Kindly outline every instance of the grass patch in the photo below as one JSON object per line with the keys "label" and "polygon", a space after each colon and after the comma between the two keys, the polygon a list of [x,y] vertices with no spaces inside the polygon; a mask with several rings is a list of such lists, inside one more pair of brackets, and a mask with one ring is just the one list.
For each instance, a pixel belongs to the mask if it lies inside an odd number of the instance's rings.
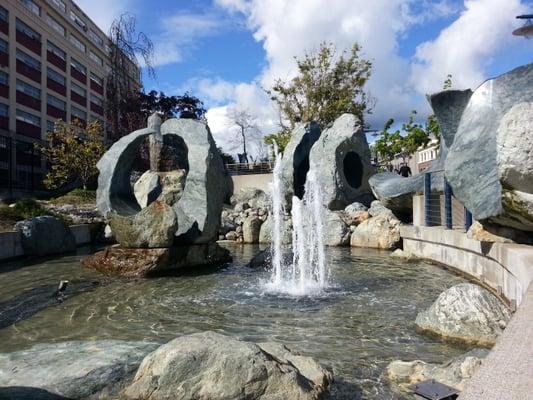
{"label": "grass patch", "polygon": [[16,222],[27,219],[39,216],[53,216],[64,221],[68,225],[72,223],[70,218],[51,212],[41,206],[35,199],[29,198],[18,199],[13,208],[6,205],[0,205],[0,231],[13,230]]}
{"label": "grass patch", "polygon": [[90,190],[78,189],[74,189],[66,194],[51,200],[51,203],[56,204],[86,205],[92,205],[96,204],[96,191]]}

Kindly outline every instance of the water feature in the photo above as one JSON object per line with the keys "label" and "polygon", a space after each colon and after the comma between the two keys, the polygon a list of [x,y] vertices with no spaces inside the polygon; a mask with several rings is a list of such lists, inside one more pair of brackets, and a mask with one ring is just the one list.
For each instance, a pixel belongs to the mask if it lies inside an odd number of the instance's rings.
{"label": "water feature", "polygon": [[326,248],[325,259],[331,270],[329,290],[315,296],[274,295],[266,291],[262,283],[270,277],[270,271],[251,269],[245,266],[260,248],[255,245],[235,245],[230,247],[235,262],[221,269],[205,269],[180,275],[133,281],[119,278],[108,279],[93,270],[81,268],[79,262],[80,256],[70,256],[41,261],[32,265],[19,262],[0,267],[0,280],[4,283],[0,292],[0,303],[8,301],[33,288],[48,285],[55,287],[61,279],[88,281],[100,280],[101,284],[92,290],[68,298],[62,303],[51,306],[24,320],[0,330],[0,352],[8,352],[30,347],[34,344],[78,340],[108,339],[157,341],[162,343],[184,334],[212,330],[248,341],[278,341],[332,368],[335,374],[334,399],[358,399],[361,393],[364,399],[398,399],[381,375],[388,362],[397,359],[411,360],[418,359],[439,363],[462,353],[465,349],[417,334],[414,323],[417,312],[427,308],[442,291],[464,280],[448,271],[423,262],[408,263],[391,259],[387,253],[364,249]]}

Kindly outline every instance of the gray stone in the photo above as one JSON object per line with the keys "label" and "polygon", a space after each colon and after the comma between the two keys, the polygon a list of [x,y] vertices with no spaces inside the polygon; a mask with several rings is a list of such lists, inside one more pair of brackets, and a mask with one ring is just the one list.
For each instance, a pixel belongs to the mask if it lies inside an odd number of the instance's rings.
{"label": "gray stone", "polygon": [[477,285],[469,283],[463,283],[452,287],[439,295],[436,301],[431,305],[429,309],[418,314],[415,322],[418,328],[422,331],[436,334],[446,339],[487,346],[492,346],[507,324],[511,316],[509,309],[493,294]]}
{"label": "gray stone", "polygon": [[342,210],[348,205],[356,201],[368,202],[373,197],[367,180],[374,172],[370,162],[370,152],[364,131],[358,118],[351,114],[344,114],[334,121],[333,125],[324,131],[311,149],[309,157],[310,167],[317,173],[317,180],[322,189],[324,204],[331,210]]}
{"label": "gray stone", "polygon": [[311,359],[294,354],[287,349],[283,350],[276,345],[258,345],[241,341],[212,332],[205,332],[180,337],[160,347],[144,359],[131,385],[122,392],[125,399],[173,400],[218,399],[234,400],[317,399],[327,391],[332,380],[332,374]]}
{"label": "gray stone", "polygon": [[[270,214],[266,219],[261,226],[259,237],[259,243],[267,244],[272,242],[273,217]],[[282,235],[282,244],[292,244],[292,222],[289,220],[285,220],[283,224]]]}
{"label": "gray stone", "polygon": [[387,366],[385,374],[389,381],[399,386],[400,389],[411,392],[409,386],[425,380],[432,379],[462,391],[469,380],[478,369],[489,350],[481,349],[474,349],[464,354],[454,358],[441,365],[428,363],[418,360],[408,362],[402,361],[393,361]]}
{"label": "gray stone", "polygon": [[314,122],[298,125],[291,133],[291,138],[284,151],[281,164],[282,176],[282,184],[284,188],[285,198],[285,206],[286,210],[290,210],[292,203],[292,198],[295,194],[302,199],[306,179],[306,175],[309,169],[309,155],[312,147],[319,138],[321,133],[318,124]]}
{"label": "gray stone", "polygon": [[263,190],[251,187],[246,188],[241,188],[238,192],[234,193],[230,200],[231,205],[235,207],[240,203],[246,203],[249,207],[256,208],[261,208],[266,209],[270,207],[270,201],[269,197]]}
{"label": "gray stone", "polygon": [[349,213],[345,211],[341,214],[341,216],[348,226],[357,226],[364,221],[370,218],[370,214],[366,211],[356,211],[352,213]]}
{"label": "gray stone", "polygon": [[76,247],[75,239],[67,225],[63,221],[51,216],[41,216],[17,222],[14,228],[21,233],[22,241],[22,245],[25,255],[34,256],[42,256],[52,254],[75,251]]}
{"label": "gray stone", "polygon": [[360,211],[367,211],[368,209],[365,205],[359,202],[354,202],[345,207],[344,211],[347,213],[354,213]]}
{"label": "gray stone", "polygon": [[243,231],[243,243],[259,243],[260,229],[263,222],[256,216],[250,216],[245,219],[242,227]]}
{"label": "gray stone", "polygon": [[379,200],[374,200],[371,204],[370,208],[368,210],[369,215],[373,217],[374,217],[381,214],[387,214],[391,215],[392,211],[384,206]]}
{"label": "gray stone", "polygon": [[401,249],[396,249],[389,255],[393,258],[394,258],[405,261],[413,261],[417,260],[417,257],[416,257],[412,254]]}
{"label": "gray stone", "polygon": [[169,247],[173,245],[175,240],[174,235],[178,228],[178,219],[172,207],[160,201],[155,201],[147,207],[132,216],[123,216],[113,213],[108,214],[110,228],[114,234],[117,241],[122,247],[141,248],[148,248]]}
{"label": "gray stone", "polygon": [[362,247],[382,249],[393,249],[397,247],[401,240],[400,233],[400,221],[391,214],[383,213],[364,221],[356,227],[351,236],[350,243],[351,247]]}
{"label": "gray stone", "polygon": [[161,193],[161,189],[160,178],[157,172],[149,171],[144,172],[134,185],[134,194],[138,204],[142,208],[146,207],[158,198]]}
{"label": "gray stone", "polygon": [[328,246],[341,246],[348,245],[350,240],[350,231],[349,227],[343,219],[340,212],[326,210],[324,218],[324,244]]}
{"label": "gray stone", "polygon": [[237,238],[237,233],[234,231],[230,231],[225,235],[225,239],[235,241]]}
{"label": "gray stone", "polygon": [[[0,364],[2,368],[0,374],[0,387],[29,387],[42,389],[56,395],[74,399],[85,398],[98,392],[112,385],[134,373],[145,355],[157,348],[157,344],[141,342],[128,342],[113,340],[99,340],[95,341],[74,341],[35,345],[29,349],[10,353],[0,353]],[[30,399],[35,397],[30,395],[22,398]]]}
{"label": "gray stone", "polygon": [[187,177],[187,171],[183,169],[176,170],[165,172],[158,172],[160,179],[162,191],[158,199],[170,206],[175,206],[182,197]]}
{"label": "gray stone", "polygon": [[460,118],[456,136],[445,163],[445,174],[453,189],[455,197],[465,205],[472,213],[474,218],[480,222],[506,226],[525,231],[533,231],[533,143],[531,139],[533,131],[533,63],[517,68],[496,78],[488,80],[477,88]]}

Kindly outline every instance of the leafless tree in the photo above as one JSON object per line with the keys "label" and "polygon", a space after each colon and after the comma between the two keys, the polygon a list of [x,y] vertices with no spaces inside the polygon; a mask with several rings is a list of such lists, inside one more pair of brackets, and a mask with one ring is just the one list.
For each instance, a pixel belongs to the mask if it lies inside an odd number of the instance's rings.
{"label": "leafless tree", "polygon": [[237,106],[232,106],[228,111],[228,117],[232,124],[232,125],[237,127],[239,136],[242,143],[243,153],[243,159],[248,163],[249,161],[247,149],[247,140],[254,138],[260,135],[259,129],[257,125],[257,118],[248,110],[244,108]]}

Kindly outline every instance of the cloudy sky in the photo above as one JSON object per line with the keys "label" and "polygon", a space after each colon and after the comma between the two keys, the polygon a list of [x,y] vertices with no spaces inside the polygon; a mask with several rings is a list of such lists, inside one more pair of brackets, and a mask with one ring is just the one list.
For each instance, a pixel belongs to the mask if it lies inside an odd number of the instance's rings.
{"label": "cloudy sky", "polygon": [[239,150],[235,131],[227,115],[233,107],[246,109],[257,118],[259,129],[264,134],[276,132],[278,115],[262,89],[269,88],[276,79],[290,79],[295,71],[294,57],[316,49],[322,41],[333,42],[340,51],[357,42],[362,46],[363,56],[373,62],[372,76],[366,89],[376,100],[375,110],[367,119],[373,129],[380,129],[389,117],[401,122],[416,108],[422,118],[430,112],[424,95],[440,89],[448,73],[452,74],[454,88],[475,88],[486,79],[533,60],[533,41],[512,36],[511,31],[522,24],[514,16],[533,12],[533,0],[236,0],[163,0],[153,1],[131,0],[77,0],[78,4],[106,33],[114,17],[128,11],[137,17],[138,27],[150,37],[155,46],[156,80],[144,77],[145,90],[159,89],[170,95],[189,91],[203,100],[208,109],[208,123],[218,143],[232,154]]}

